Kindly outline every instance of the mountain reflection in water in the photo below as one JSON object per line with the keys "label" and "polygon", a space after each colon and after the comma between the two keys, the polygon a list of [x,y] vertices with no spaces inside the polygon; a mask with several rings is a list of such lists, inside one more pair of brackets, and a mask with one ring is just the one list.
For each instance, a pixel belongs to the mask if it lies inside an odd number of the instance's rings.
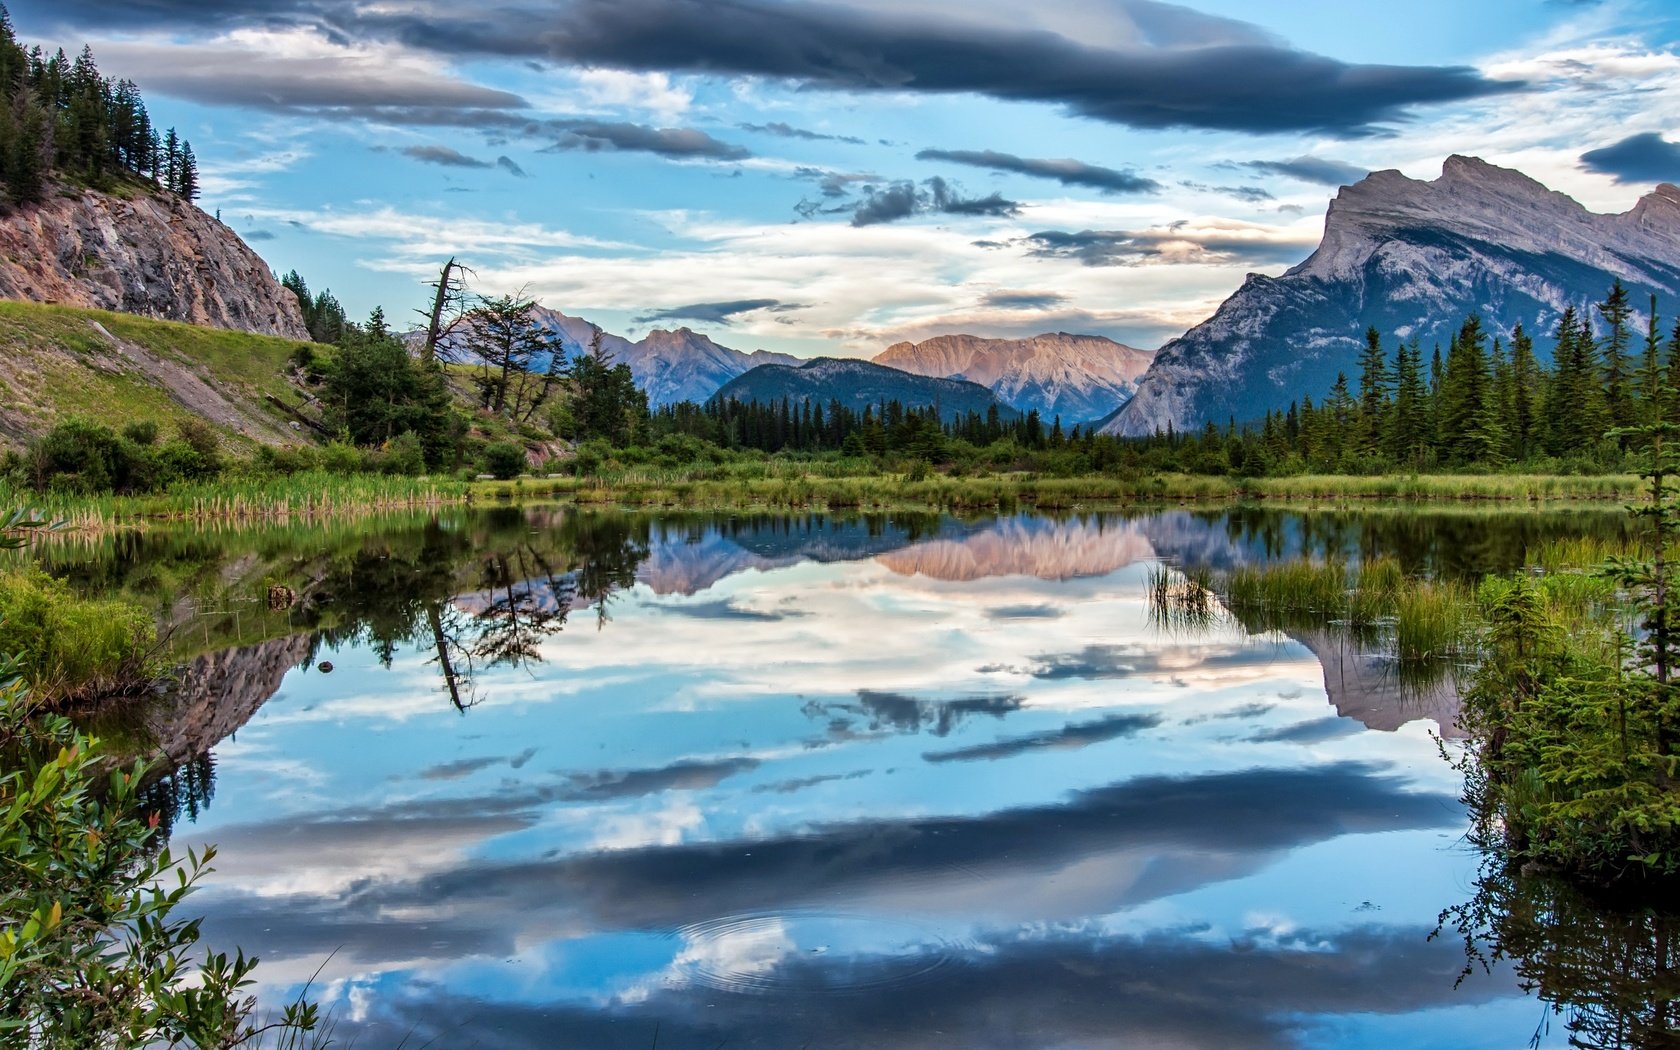
{"label": "mountain reflection in water", "polygon": [[[1453,575],[1520,566],[1527,546],[1557,532],[1620,528],[1616,515],[1296,514],[1245,510],[964,520],[918,515],[678,517],[502,510],[298,535],[155,533],[51,552],[52,567],[87,588],[153,598],[186,667],[180,689],[140,727],[179,767],[155,798],[178,813],[177,840],[219,844],[218,871],[198,898],[210,940],[260,954],[265,999],[279,1002],[311,977],[354,1045],[625,1046],[660,1046],[1506,1046],[1529,1039],[1538,1006],[1519,986],[1523,952],[1457,983],[1466,956],[1431,930],[1478,876],[1454,779],[1429,733],[1452,728],[1451,684],[1423,693],[1399,688],[1376,653],[1331,628],[1260,632],[1224,616],[1191,631],[1165,631],[1150,618],[1144,576],[1155,564],[1226,566],[1275,557],[1393,555],[1410,571]],[[296,598],[272,609],[258,597],[279,580]]]}

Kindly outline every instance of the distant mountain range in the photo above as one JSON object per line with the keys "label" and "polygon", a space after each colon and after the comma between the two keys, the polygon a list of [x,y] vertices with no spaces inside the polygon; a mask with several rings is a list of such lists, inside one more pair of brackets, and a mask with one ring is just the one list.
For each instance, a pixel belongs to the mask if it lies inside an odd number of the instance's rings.
{"label": "distant mountain range", "polygon": [[[935,392],[942,391],[966,406],[975,404],[973,391],[909,381],[906,377],[953,380],[990,389],[1008,416],[1037,409],[1047,422],[1059,415],[1067,427],[1104,416],[1131,396],[1137,379],[1154,355],[1101,337],[1052,333],[1025,339],[990,339],[968,335],[940,336],[918,344],[896,343],[874,359],[874,368],[848,368],[840,358],[807,359],[763,350],[745,354],[684,327],[674,331],[656,330],[636,341],[605,332],[602,345],[619,362],[627,364],[654,408],[683,401],[704,402],[737,378],[764,364],[798,370],[821,361],[837,366],[805,372],[798,378],[773,373],[731,391],[739,399],[820,396],[793,392],[820,388],[822,401],[838,399],[856,408],[895,399],[907,404],[931,404]],[[594,330],[590,321],[538,306],[535,315],[542,326],[559,337],[569,356],[587,351]],[[852,382],[860,384],[856,390],[843,389]],[[982,414],[991,402],[979,403]]]}
{"label": "distant mountain range", "polygon": [[995,406],[1004,420],[1016,418],[1020,413],[1001,402],[989,388],[971,382],[918,375],[858,359],[818,358],[793,365],[765,364],[754,368],[724,384],[714,395],[720,400],[737,399],[745,402],[778,403],[785,398],[795,404],[807,401],[825,405],[836,400],[857,412],[892,400],[915,407],[937,406],[942,419],[949,421],[973,412],[984,416]]}
{"label": "distant mountain range", "polygon": [[[648,394],[650,406],[655,408],[684,401],[704,402],[726,382],[761,364],[798,364],[803,360],[789,355],[760,350],[749,354],[719,344],[706,336],[684,327],[672,331],[655,330],[636,342],[617,335],[602,333],[602,344],[617,363],[628,364],[639,387]],[[559,338],[569,357],[588,351],[595,327],[590,321],[539,306],[534,315],[539,324]]]}
{"label": "distant mountain range", "polygon": [[1651,292],[1660,293],[1672,315],[1680,289],[1680,188],[1664,183],[1623,215],[1599,215],[1521,173],[1469,157],[1452,156],[1435,182],[1414,181],[1395,171],[1380,171],[1340,191],[1328,211],[1322,244],[1307,260],[1276,279],[1254,274],[1209,319],[1160,349],[1131,399],[1102,427],[1105,433],[1142,436],[1169,426],[1189,430],[1209,421],[1252,420],[1305,395],[1321,398],[1342,370],[1353,379],[1365,328],[1375,326],[1386,340],[1419,338],[1426,351],[1446,342],[1467,314],[1479,313],[1488,327],[1505,334],[1520,321],[1546,355],[1561,311],[1601,301],[1617,277],[1629,288],[1633,304],[1643,310]]}
{"label": "distant mountain range", "polygon": [[1137,381],[1153,361],[1154,351],[1140,350],[1103,337],[1057,332],[1021,339],[993,339],[970,335],[943,335],[918,343],[900,342],[875,357],[873,362],[920,375],[967,380],[988,387],[1005,403],[1025,414],[1036,409],[1046,421],[1059,416],[1066,426],[1093,421],[1108,415],[1134,395]]}

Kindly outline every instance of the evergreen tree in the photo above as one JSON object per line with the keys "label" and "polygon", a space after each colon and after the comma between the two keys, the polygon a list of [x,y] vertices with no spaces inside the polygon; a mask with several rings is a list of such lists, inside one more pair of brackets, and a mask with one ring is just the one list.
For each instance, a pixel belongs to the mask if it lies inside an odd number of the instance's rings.
{"label": "evergreen tree", "polygon": [[1631,311],[1627,292],[1618,278],[1604,301],[1596,305],[1606,323],[1607,331],[1602,350],[1602,363],[1604,380],[1603,393],[1608,425],[1615,428],[1631,427],[1636,420],[1629,355],[1630,333],[1628,323]]}
{"label": "evergreen tree", "polygon": [[1471,315],[1452,341],[1441,386],[1439,424],[1445,453],[1457,463],[1486,465],[1500,462],[1503,450],[1503,438],[1491,372],[1485,346],[1486,338],[1479,316]]}
{"label": "evergreen tree", "polygon": [[1383,443],[1385,410],[1388,406],[1390,378],[1379,332],[1375,327],[1368,327],[1366,334],[1366,345],[1360,356],[1359,402],[1360,414],[1360,438],[1358,450],[1362,455],[1374,457],[1381,453]]}
{"label": "evergreen tree", "polygon": [[1391,412],[1387,450],[1393,460],[1416,469],[1422,466],[1423,455],[1428,443],[1428,392],[1423,382],[1420,347],[1414,339],[1409,348],[1403,344],[1397,349],[1395,373],[1396,377],[1395,396]]}
{"label": "evergreen tree", "polygon": [[1508,445],[1517,461],[1526,460],[1539,451],[1540,426],[1544,403],[1544,378],[1533,352],[1533,341],[1519,322],[1513,331],[1510,363],[1512,394],[1509,421]]}

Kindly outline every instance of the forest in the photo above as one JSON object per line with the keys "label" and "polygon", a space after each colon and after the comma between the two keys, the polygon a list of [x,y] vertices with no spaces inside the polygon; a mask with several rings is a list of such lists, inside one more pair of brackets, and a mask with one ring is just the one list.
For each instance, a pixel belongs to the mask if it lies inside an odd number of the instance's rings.
{"label": "forest", "polygon": [[27,49],[18,41],[7,10],[0,4],[0,159],[0,206],[15,206],[40,201],[55,178],[107,190],[123,180],[147,182],[191,201],[198,196],[199,178],[195,153],[173,128],[160,132],[152,122],[138,88],[131,80],[103,77],[88,46],[72,59],[61,49],[50,55],[38,46]]}

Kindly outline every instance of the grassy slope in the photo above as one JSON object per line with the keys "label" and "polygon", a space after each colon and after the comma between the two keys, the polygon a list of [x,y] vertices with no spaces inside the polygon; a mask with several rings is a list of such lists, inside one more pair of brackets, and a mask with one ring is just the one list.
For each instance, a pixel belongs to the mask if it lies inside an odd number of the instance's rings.
{"label": "grassy slope", "polygon": [[290,404],[298,403],[297,391],[286,378],[288,357],[302,344],[280,338],[155,320],[127,314],[15,301],[0,301],[0,445],[18,446],[69,415],[83,415],[117,427],[135,420],[156,420],[165,426],[198,413],[182,404],[163,383],[141,369],[94,326],[160,359],[163,369],[189,382],[195,376],[233,407],[236,426],[227,418],[217,420],[234,448],[248,448],[257,441],[278,442],[288,439],[287,416],[265,402],[264,394],[274,394]]}

